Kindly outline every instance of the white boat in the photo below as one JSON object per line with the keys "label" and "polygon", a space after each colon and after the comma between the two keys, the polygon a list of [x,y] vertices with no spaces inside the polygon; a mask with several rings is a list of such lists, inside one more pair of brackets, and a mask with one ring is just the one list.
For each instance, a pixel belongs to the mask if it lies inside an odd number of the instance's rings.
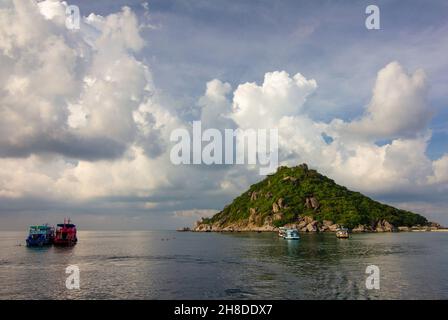
{"label": "white boat", "polygon": [[284,238],[284,237],[286,233],[287,228],[283,227],[279,227],[278,236]]}
{"label": "white boat", "polygon": [[341,228],[337,230],[336,235],[337,238],[342,238],[347,239],[349,238],[349,234],[348,229],[345,228]]}
{"label": "white boat", "polygon": [[300,239],[299,234],[297,229],[286,229],[285,231],[285,235],[283,237],[284,239],[289,240],[298,240]]}

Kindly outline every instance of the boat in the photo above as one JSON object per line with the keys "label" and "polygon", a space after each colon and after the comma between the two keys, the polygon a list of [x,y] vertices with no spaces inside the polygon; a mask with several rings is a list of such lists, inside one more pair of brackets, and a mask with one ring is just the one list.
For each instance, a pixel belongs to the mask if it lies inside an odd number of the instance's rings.
{"label": "boat", "polygon": [[283,238],[286,240],[298,240],[300,239],[299,234],[297,229],[286,229]]}
{"label": "boat", "polygon": [[347,239],[349,238],[349,234],[348,229],[344,228],[341,228],[336,231],[336,237],[338,238]]}
{"label": "boat", "polygon": [[279,227],[278,236],[283,238],[285,235],[287,228],[283,227]]}
{"label": "boat", "polygon": [[54,241],[54,245],[59,246],[72,246],[76,244],[77,242],[77,232],[76,225],[72,224],[69,218],[67,221],[65,218],[63,224],[57,224],[55,237]]}
{"label": "boat", "polygon": [[26,240],[26,243],[28,247],[50,245],[53,243],[54,239],[54,228],[49,226],[48,224],[43,224],[45,225],[40,225],[30,226],[29,230],[29,234]]}

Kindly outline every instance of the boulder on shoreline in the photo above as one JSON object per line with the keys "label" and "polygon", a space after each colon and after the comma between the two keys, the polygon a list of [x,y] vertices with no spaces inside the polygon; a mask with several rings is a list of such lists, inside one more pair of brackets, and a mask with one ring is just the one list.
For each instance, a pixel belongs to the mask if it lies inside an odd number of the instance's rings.
{"label": "boulder on shoreline", "polygon": [[[231,224],[221,225],[218,223],[212,223],[212,224],[202,221],[197,221],[192,231],[201,232],[275,232],[279,229],[273,224],[275,217],[267,216],[261,225],[256,216],[256,209],[251,208],[251,214],[249,220]],[[384,219],[378,221],[373,227],[369,225],[363,225],[361,224],[350,230],[354,233],[375,232],[391,232],[430,231],[435,231],[444,228],[439,225],[427,226],[416,226],[412,227],[402,226],[396,227]],[[296,222],[285,224],[284,227],[296,229],[300,232],[335,232],[342,227],[340,224],[336,224],[331,221],[327,220],[320,222],[308,216],[298,217]]]}

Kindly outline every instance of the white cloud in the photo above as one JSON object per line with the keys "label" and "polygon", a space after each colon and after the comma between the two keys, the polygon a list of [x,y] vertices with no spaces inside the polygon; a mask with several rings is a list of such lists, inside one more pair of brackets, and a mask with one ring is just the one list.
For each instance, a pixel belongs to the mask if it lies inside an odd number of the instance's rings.
{"label": "white cloud", "polygon": [[[372,194],[381,195],[390,192],[425,192],[428,187],[438,192],[433,183],[445,179],[445,158],[432,162],[425,153],[432,134],[427,127],[433,113],[427,102],[427,86],[424,72],[420,69],[411,75],[407,74],[402,66],[396,62],[392,62],[379,71],[371,100],[362,118],[347,122],[336,118],[328,124],[312,120],[313,110],[309,107],[307,113],[302,109],[307,97],[317,88],[316,82],[300,76],[291,77],[285,72],[267,73],[261,87],[254,83],[244,83],[235,90],[232,102],[234,108],[230,116],[242,128],[279,128],[280,159],[286,164],[293,165],[303,162],[307,163],[351,188]],[[324,141],[323,134],[327,134],[332,138],[331,142]],[[387,140],[381,145],[376,144],[377,140]]]}
{"label": "white cloud", "polygon": [[[436,183],[441,183],[448,184],[448,154],[445,154],[444,156],[437,160],[433,162],[433,172],[434,174],[430,177],[430,181]],[[446,185],[444,189],[448,189],[448,185]]]}
{"label": "white cloud", "polygon": [[[133,53],[142,48],[144,42],[140,35],[137,18],[129,8],[124,7],[121,12],[104,17],[92,15],[82,21],[80,31],[67,30],[65,26],[65,2],[44,1],[37,4],[33,1],[5,1],[0,7],[0,33],[1,67],[0,88],[5,90],[0,99],[0,148],[3,156],[27,156],[34,153],[60,153],[70,156],[92,158],[117,157],[133,142],[137,129],[132,115],[142,102],[147,100],[153,87],[147,67],[133,57]],[[112,150],[106,151],[100,145],[106,146]]]}
{"label": "white cloud", "polygon": [[201,108],[201,121],[206,128],[216,128],[220,129],[227,128],[234,128],[236,125],[233,120],[229,118],[232,108],[227,96],[231,93],[231,87],[229,83],[224,83],[219,80],[215,79],[206,83],[206,93],[199,100],[199,105]]}
{"label": "white cloud", "polygon": [[432,112],[427,102],[427,87],[426,76],[423,70],[419,69],[412,74],[408,74],[398,62],[392,62],[378,72],[372,98],[362,118],[348,123],[338,120],[333,122],[334,129],[333,133],[346,136],[348,138],[387,139],[405,137],[413,137],[426,129],[428,122],[432,116]]}
{"label": "white cloud", "polygon": [[250,128],[272,128],[282,117],[295,115],[299,113],[308,96],[317,89],[317,84],[314,79],[308,80],[299,73],[291,78],[287,72],[283,71],[268,72],[265,75],[263,84],[259,86],[255,83],[247,83],[239,85],[234,93],[232,118],[238,125],[241,129]]}

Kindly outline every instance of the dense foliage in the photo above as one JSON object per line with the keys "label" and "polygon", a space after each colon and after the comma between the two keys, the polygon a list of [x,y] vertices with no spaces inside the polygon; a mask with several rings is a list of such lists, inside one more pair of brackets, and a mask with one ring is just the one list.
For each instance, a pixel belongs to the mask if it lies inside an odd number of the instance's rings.
{"label": "dense foliage", "polygon": [[[248,219],[250,214],[250,208],[255,208],[258,215],[262,217],[261,222],[267,216],[273,214],[273,203],[282,197],[285,206],[281,210],[282,218],[274,223],[277,226],[296,221],[299,216],[310,216],[319,221],[328,220],[352,228],[360,224],[367,225],[373,225],[383,218],[395,226],[407,226],[424,225],[428,223],[425,217],[408,211],[398,209],[388,205],[382,204],[367,197],[358,192],[351,191],[344,187],[337,184],[332,180],[314,170],[311,170],[304,164],[296,167],[280,167],[275,174],[268,176],[263,180],[251,186],[249,190],[245,192],[213,217],[203,222],[212,223],[218,222],[223,225]],[[319,205],[317,209],[307,208],[305,204],[307,196],[318,199]],[[257,195],[256,199],[250,197],[254,191]]]}

